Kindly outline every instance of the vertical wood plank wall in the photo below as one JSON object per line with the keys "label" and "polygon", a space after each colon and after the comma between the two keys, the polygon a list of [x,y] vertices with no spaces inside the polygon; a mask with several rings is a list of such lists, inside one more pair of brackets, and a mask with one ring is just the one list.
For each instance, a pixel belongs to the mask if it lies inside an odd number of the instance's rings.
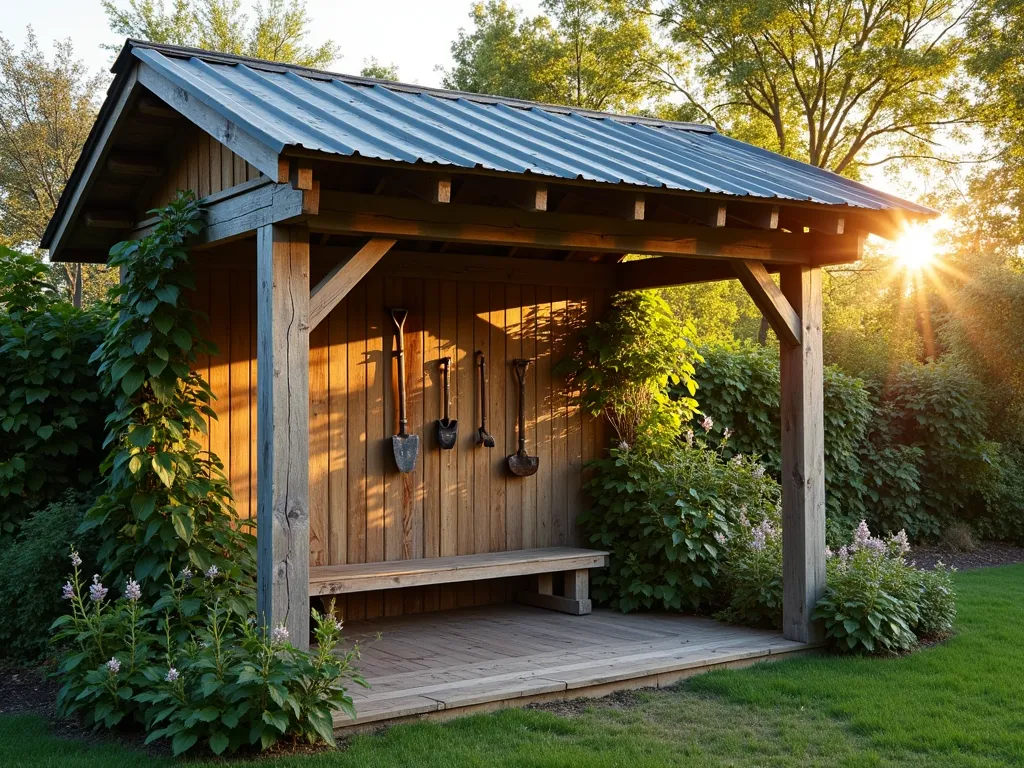
{"label": "vertical wood plank wall", "polygon": [[[575,523],[582,501],[583,464],[602,447],[601,425],[570,406],[562,382],[551,369],[567,352],[579,329],[599,312],[604,300],[602,289],[390,276],[380,266],[369,274],[310,335],[310,564],[323,565],[444,556],[535,547],[581,544]],[[208,334],[220,353],[199,362],[218,399],[215,405],[220,419],[210,424],[209,447],[223,460],[241,517],[255,517],[255,465],[255,274],[245,268],[198,269],[194,305],[209,316]],[[339,608],[350,619],[503,601],[522,583],[512,580],[350,595]],[[394,469],[390,436],[397,431],[397,391],[394,328],[386,307],[402,306],[410,310],[405,332],[409,429],[422,438],[416,471],[403,476]],[[528,373],[526,407],[528,450],[541,458],[538,474],[526,479],[510,476],[505,457],[517,448],[518,386],[510,363],[515,356],[534,359]],[[457,449],[442,452],[435,441],[435,423],[443,409],[440,358],[452,356],[451,415],[460,422]],[[497,444],[493,450],[475,445],[480,411],[476,349],[486,354],[488,366],[488,427]]]}

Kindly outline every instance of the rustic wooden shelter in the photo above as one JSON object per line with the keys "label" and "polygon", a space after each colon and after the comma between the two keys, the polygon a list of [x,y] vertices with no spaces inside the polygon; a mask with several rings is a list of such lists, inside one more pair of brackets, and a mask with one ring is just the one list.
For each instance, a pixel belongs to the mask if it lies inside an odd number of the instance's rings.
{"label": "rustic wooden shelter", "polygon": [[[198,50],[128,41],[117,60],[107,100],[42,242],[55,261],[103,262],[112,243],[148,232],[147,212],[186,188],[204,199],[205,219],[192,259],[200,281],[192,302],[209,316],[208,332],[221,353],[201,364],[219,398],[208,446],[223,459],[242,514],[258,518],[258,607],[270,623],[285,622],[297,643],[307,642],[310,597],[336,595],[349,624],[384,616],[393,624],[408,614],[467,609],[422,620],[376,662],[412,674],[430,666],[421,648],[413,661],[408,647],[434,636],[436,655],[445,655],[437,633],[509,599],[574,614],[590,614],[587,574],[607,557],[583,546],[576,527],[584,463],[608,443],[602,423],[574,409],[552,367],[615,291],[740,278],[781,342],[785,639],[762,632],[754,649],[653,668],[642,653],[630,668],[619,645],[589,648],[586,638],[677,645],[676,630],[656,619],[569,617],[510,607],[489,635],[577,621],[580,629],[565,647],[621,669],[586,680],[634,679],[802,647],[821,638],[809,615],[824,586],[824,518],[821,267],[857,260],[869,232],[886,237],[935,212],[824,171],[721,136],[706,126],[608,114],[357,78]],[[402,339],[409,434],[420,438],[412,472],[398,472],[391,443],[400,426],[396,339]],[[519,391],[511,362],[529,359],[524,406],[527,452],[540,458],[535,475],[512,475],[505,457],[516,453]],[[382,683],[395,706],[377,708],[388,717],[453,706],[439,694],[414,693]],[[454,449],[441,450],[435,432],[443,413],[442,361],[450,357],[452,417],[459,424]],[[530,695],[568,690],[569,673],[548,669],[544,684]],[[481,644],[461,633],[460,672]],[[496,445],[491,449],[477,439],[482,410]],[[398,336],[388,311],[401,306],[409,315]],[[678,624],[679,634],[714,635],[707,625]],[[479,352],[487,359],[486,396],[480,387]],[[460,705],[497,700],[466,693]]]}

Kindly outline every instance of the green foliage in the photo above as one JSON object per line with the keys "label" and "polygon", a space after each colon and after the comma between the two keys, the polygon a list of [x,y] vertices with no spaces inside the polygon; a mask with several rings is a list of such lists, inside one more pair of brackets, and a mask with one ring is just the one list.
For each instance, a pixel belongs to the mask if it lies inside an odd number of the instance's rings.
{"label": "green foliage", "polygon": [[645,17],[622,0],[542,0],[543,14],[529,19],[503,0],[474,3],[471,10],[472,30],[461,30],[451,47],[454,68],[443,77],[446,88],[576,106],[589,109],[621,111],[634,109],[660,89],[652,77],[652,65],[659,55]]}
{"label": "green foliage", "polygon": [[938,564],[933,570],[921,570],[918,575],[920,589],[918,621],[915,630],[919,637],[940,637],[950,633],[956,618],[956,595],[953,583],[954,569]]}
{"label": "green foliage", "polygon": [[839,173],[856,173],[858,159],[870,151],[901,156],[932,156],[935,139],[950,126],[963,125],[973,116],[959,75],[965,18],[956,2],[920,0],[881,6],[848,3],[839,8],[828,2],[795,3],[770,0],[753,5],[745,0],[667,0],[656,5],[661,23],[677,45],[677,75],[670,83],[685,100],[681,116],[705,120],[736,133],[738,137]]}
{"label": "green foliage", "polygon": [[728,605],[716,618],[734,623],[758,627],[781,629],[783,600],[782,538],[781,515],[777,510],[773,510],[757,524],[752,523],[745,514],[740,516],[731,536],[724,541],[723,589]]}
{"label": "green foliage", "polygon": [[886,421],[894,442],[919,448],[920,493],[923,506],[940,524],[960,515],[973,504],[980,503],[993,478],[992,461],[999,448],[985,440],[985,421],[979,384],[964,365],[947,358],[930,364],[905,364],[894,376],[883,394],[887,406]]}
{"label": "green foliage", "polygon": [[108,404],[101,398],[95,368],[88,358],[101,339],[106,312],[102,306],[85,312],[66,303],[46,282],[48,270],[36,257],[0,247],[0,437],[0,546],[10,542],[28,516],[70,490],[86,488],[96,480],[102,431],[102,415]]}
{"label": "green foliage", "polygon": [[655,453],[613,448],[609,457],[589,462],[593,475],[585,489],[592,503],[579,518],[581,528],[591,545],[612,552],[609,570],[595,575],[593,589],[595,598],[625,612],[643,608],[698,609],[713,598],[723,546],[720,539],[728,535],[742,509],[757,520],[771,514],[779,500],[779,487],[753,458],[725,461],[720,451],[709,449],[698,438],[691,447],[683,443]]}
{"label": "green foliage", "polygon": [[909,548],[905,534],[901,533],[883,540],[871,536],[868,526],[862,521],[854,534],[853,543],[828,558],[826,592],[815,608],[812,618],[824,620],[827,635],[839,650],[847,652],[907,651],[918,645],[914,629],[919,622],[920,572],[905,562],[904,557]]}
{"label": "green foliage", "polygon": [[[679,434],[681,424],[690,417],[696,408],[694,362],[701,360],[693,345],[693,324],[683,326],[675,318],[664,301],[655,291],[633,291],[616,294],[605,316],[582,333],[581,340],[571,358],[558,364],[556,371],[566,376],[570,393],[583,410],[595,416],[604,415],[615,429],[618,441],[638,449],[661,448],[671,445]],[[669,397],[668,390],[671,385],[681,392],[676,398]]]}
{"label": "green foliage", "polygon": [[[306,46],[304,41],[312,25],[304,0],[267,0],[256,3],[254,21],[243,12],[241,0],[173,0],[172,9],[166,11],[162,0],[128,0],[127,8],[122,8],[117,0],[102,0],[101,4],[113,32],[122,38],[127,37],[155,42],[176,44],[317,68],[329,66],[340,54],[338,47],[331,39],[316,47]],[[107,47],[119,49],[120,45]]]}
{"label": "green foliage", "polygon": [[64,610],[60,597],[60,589],[66,561],[62,553],[68,541],[75,541],[78,550],[91,557],[99,547],[95,535],[76,535],[76,531],[96,496],[87,492],[69,491],[61,498],[38,510],[26,520],[16,540],[0,552],[0,605],[6,606],[3,620],[0,624],[0,655],[19,661],[33,661],[45,654],[48,641],[48,627]]}
{"label": "green foliage", "polygon": [[[199,745],[219,754],[253,744],[265,750],[284,737],[333,744],[333,712],[342,710],[354,716],[354,706],[344,684],[347,680],[366,685],[353,666],[359,650],[336,654],[342,626],[332,617],[313,612],[318,647],[312,654],[292,647],[283,626],[270,631],[228,607],[235,591],[224,577],[212,570],[201,580],[170,574],[165,598],[150,607],[143,600],[140,584],[129,580],[120,599],[113,601],[97,575],[89,585],[82,580],[80,555],[72,549],[72,573],[63,590],[71,611],[53,622],[54,641],[64,649],[56,672],[63,681],[56,704],[60,716],[80,715],[87,725],[111,728],[123,722],[142,722],[148,731],[147,742],[166,738],[176,756]],[[187,601],[200,604],[199,621],[177,613]],[[191,622],[194,631],[179,641],[170,628]]]}
{"label": "green foliage", "polygon": [[99,554],[104,571],[121,583],[132,575],[150,597],[160,593],[162,573],[190,567],[206,573],[213,565],[243,591],[250,589],[254,570],[254,537],[236,527],[230,489],[217,456],[202,452],[198,437],[206,431],[205,417],[217,418],[211,406],[211,388],[194,369],[198,354],[212,351],[201,337],[184,295],[193,285],[184,242],[198,227],[199,206],[191,195],[183,195],[159,212],[160,220],[153,233],[138,241],[123,242],[111,248],[110,265],[124,268],[123,284],[113,291],[121,305],[95,355],[104,392],[114,400],[114,410],[107,419],[109,455],[102,465],[107,488],[88,515],[84,528],[97,528],[103,542]]}

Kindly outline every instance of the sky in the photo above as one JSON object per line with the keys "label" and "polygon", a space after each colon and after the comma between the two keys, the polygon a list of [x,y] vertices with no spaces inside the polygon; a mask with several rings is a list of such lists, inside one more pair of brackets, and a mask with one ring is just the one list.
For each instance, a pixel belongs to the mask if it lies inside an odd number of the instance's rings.
{"label": "sky", "polygon": [[[450,45],[461,27],[467,27],[472,0],[375,0],[371,2],[348,0],[307,0],[307,9],[313,22],[308,42],[315,45],[331,38],[341,47],[342,57],[332,65],[331,70],[349,74],[358,74],[365,60],[374,57],[382,64],[397,64],[402,81],[439,86],[442,75],[437,66],[450,67]],[[111,33],[99,0],[3,0],[4,9],[0,19],[0,34],[19,46],[24,39],[26,26],[32,26],[45,52],[49,52],[51,41],[71,37],[77,54],[92,70],[109,69],[113,54],[99,46],[122,42]],[[532,14],[538,12],[538,0],[515,0],[514,4]],[[251,0],[243,0],[243,6],[251,6]],[[120,5],[127,6],[127,0],[119,0]],[[169,8],[172,0],[164,0]]]}

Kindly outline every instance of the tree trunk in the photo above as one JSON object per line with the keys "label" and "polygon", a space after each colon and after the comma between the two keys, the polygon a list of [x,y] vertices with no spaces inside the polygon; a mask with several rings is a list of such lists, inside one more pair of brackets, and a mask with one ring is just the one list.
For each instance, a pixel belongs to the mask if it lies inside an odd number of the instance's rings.
{"label": "tree trunk", "polygon": [[73,305],[77,308],[81,308],[83,301],[83,268],[81,263],[75,264],[73,291]]}

